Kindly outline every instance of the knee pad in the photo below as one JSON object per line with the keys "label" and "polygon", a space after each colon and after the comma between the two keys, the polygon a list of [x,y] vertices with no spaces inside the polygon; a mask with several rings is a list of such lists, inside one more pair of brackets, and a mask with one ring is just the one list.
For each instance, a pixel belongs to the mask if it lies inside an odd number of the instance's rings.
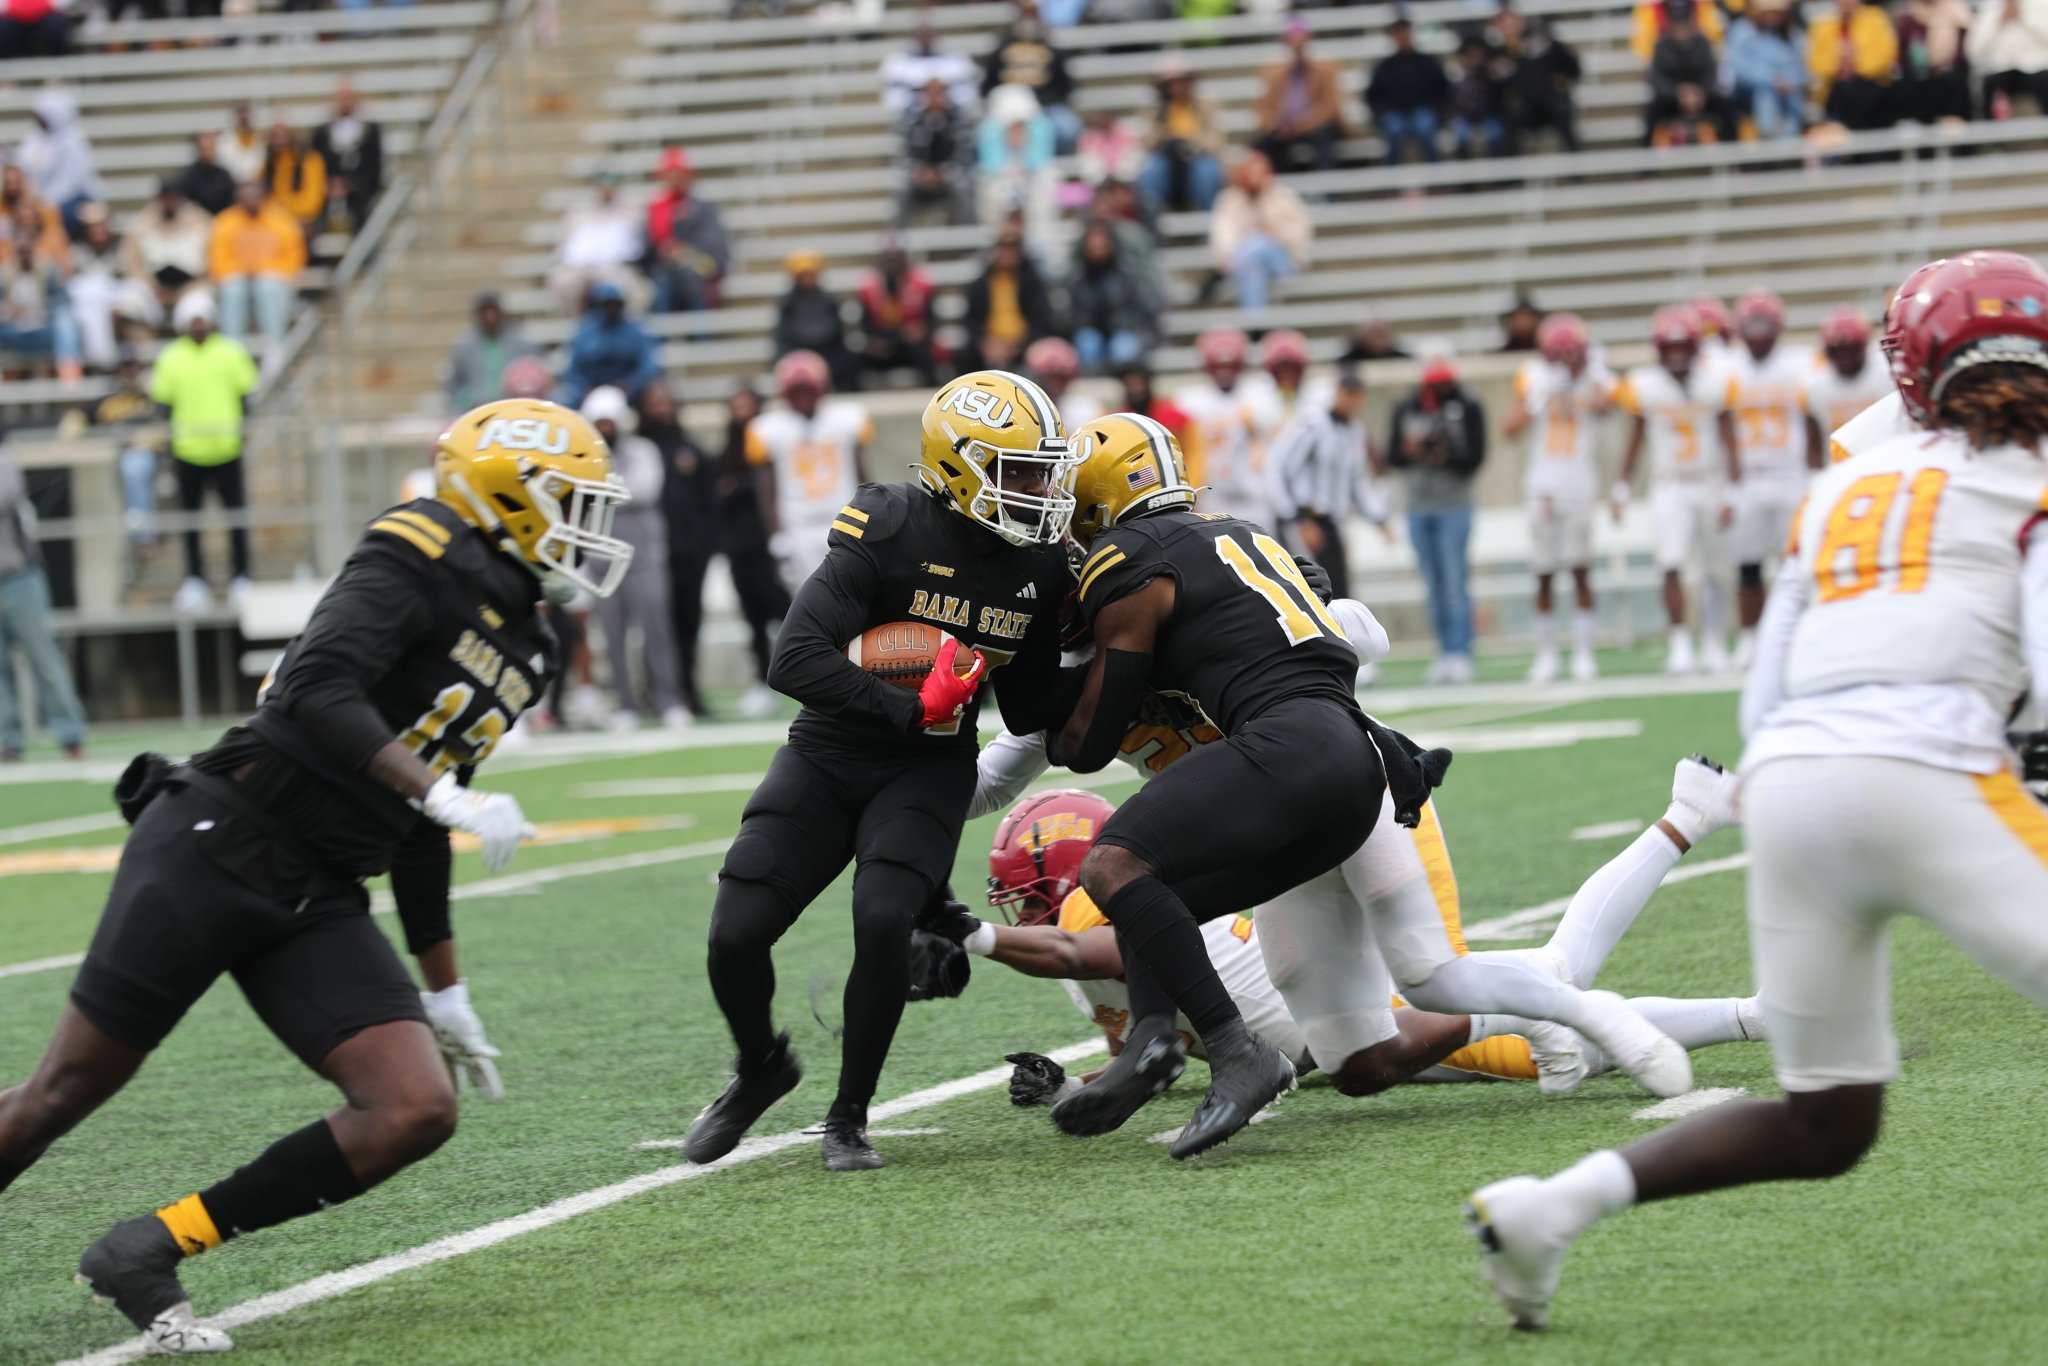
{"label": "knee pad", "polygon": [[1761,591],[1764,586],[1763,567],[1761,563],[1743,563],[1738,568],[1738,584],[1744,591]]}

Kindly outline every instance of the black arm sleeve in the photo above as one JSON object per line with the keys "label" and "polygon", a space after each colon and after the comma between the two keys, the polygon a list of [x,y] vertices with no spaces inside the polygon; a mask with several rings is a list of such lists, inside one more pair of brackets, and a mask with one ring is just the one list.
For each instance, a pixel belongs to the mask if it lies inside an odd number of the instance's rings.
{"label": "black arm sleeve", "polygon": [[1061,752],[1057,732],[1048,736],[1048,753],[1053,763],[1081,773],[1093,773],[1105,767],[1119,754],[1122,742],[1149,686],[1153,659],[1152,655],[1113,649],[1107,651],[1103,661],[1103,680],[1096,707],[1079,748],[1071,755]]}
{"label": "black arm sleeve", "polygon": [[369,693],[433,622],[425,556],[391,536],[373,532],[352,556],[319,601],[306,628],[293,645],[287,670],[273,689],[271,701],[321,755],[345,771],[357,771],[398,732],[369,699]]}
{"label": "black arm sleeve", "polygon": [[415,956],[453,938],[450,913],[450,890],[452,878],[452,856],[447,829],[422,818],[397,849],[390,872],[391,888],[408,952]]}
{"label": "black arm sleeve", "polygon": [[845,646],[866,628],[879,578],[874,563],[861,547],[833,531],[826,559],[797,593],[779,634],[767,677],[769,687],[828,715],[864,717],[879,720],[906,733],[916,730],[923,714],[916,692],[880,681],[844,657]]}

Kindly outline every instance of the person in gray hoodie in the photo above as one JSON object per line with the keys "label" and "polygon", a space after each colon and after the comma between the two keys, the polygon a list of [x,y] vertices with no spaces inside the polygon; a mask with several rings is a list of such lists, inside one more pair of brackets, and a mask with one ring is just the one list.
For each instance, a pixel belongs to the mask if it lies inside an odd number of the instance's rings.
{"label": "person in gray hoodie", "polygon": [[446,365],[445,383],[450,413],[463,413],[473,407],[506,396],[502,378],[507,365],[513,361],[538,354],[537,348],[519,336],[515,327],[507,321],[500,297],[494,290],[479,291],[473,302],[474,327],[455,346]]}
{"label": "person in gray hoodie", "polygon": [[57,207],[62,212],[67,233],[75,239],[81,234],[76,211],[85,204],[105,200],[105,191],[95,168],[93,150],[81,122],[75,98],[67,89],[53,84],[39,93],[32,104],[32,114],[36,127],[23,137],[14,154],[36,194]]}
{"label": "person in gray hoodie", "polygon": [[69,757],[81,758],[86,719],[52,628],[52,605],[21,472],[4,449],[0,449],[0,762],[17,762],[24,756],[25,728],[15,681],[15,651],[23,653],[35,682],[39,711],[48,729]]}

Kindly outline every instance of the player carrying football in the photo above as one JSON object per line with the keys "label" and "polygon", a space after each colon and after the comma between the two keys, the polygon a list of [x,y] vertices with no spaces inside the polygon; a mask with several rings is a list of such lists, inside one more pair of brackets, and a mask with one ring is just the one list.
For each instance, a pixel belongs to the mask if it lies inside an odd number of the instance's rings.
{"label": "player carrying football", "polygon": [[1750,843],[1749,915],[1758,997],[1785,1096],[1726,1105],[1616,1151],[1600,1151],[1552,1178],[1514,1177],[1480,1189],[1466,1208],[1496,1294],[1519,1328],[1545,1327],[1565,1254],[1589,1225],[1638,1203],[1765,1181],[1832,1178],[1853,1168],[1878,1138],[1885,1085],[1899,1074],[1901,1058],[1888,1016],[1888,921],[1901,913],[1922,918],[1996,976],[2048,1007],[2048,816],[2020,784],[2003,725],[2013,699],[2048,673],[2048,271],[2011,252],[1973,252],[1928,270],[1894,306],[1892,366],[1905,410],[1928,430],[1862,451],[1814,480],[1759,635],[1758,659],[1743,698],[1745,821]]}
{"label": "player carrying football", "polygon": [[555,640],[538,613],[541,599],[614,590],[631,553],[608,529],[625,495],[600,436],[577,413],[543,401],[499,400],[460,417],[438,442],[435,496],[398,507],[375,520],[276,667],[255,715],[182,768],[137,762],[118,795],[134,824],[97,931],[45,1057],[27,1083],[0,1094],[0,1189],[22,1175],[51,1145],[119,1091],[219,976],[230,973],[260,1018],[305,1064],[341,1089],[347,1104],[278,1142],[223,1180],[158,1211],[119,1223],[81,1257],[79,1278],[141,1328],[153,1353],[218,1352],[232,1345],[220,1331],[196,1325],[176,1272],[182,1257],[355,1197],[442,1146],[456,1127],[456,1099],[420,994],[370,914],[363,879],[389,869],[421,818],[480,837],[487,868],[499,872],[531,831],[513,797],[466,790],[456,771],[482,762],[522,711],[543,695],[557,667]]}
{"label": "player carrying football", "polygon": [[[738,1046],[735,1078],[689,1127],[684,1151],[696,1163],[729,1153],[757,1118],[801,1080],[801,1064],[772,1023],[773,945],[851,860],[855,961],[845,989],[842,1067],[821,1146],[826,1167],[837,1172],[880,1167],[883,1160],[865,1140],[866,1113],[907,997],[912,916],[950,871],[974,785],[979,685],[997,674],[1007,725],[1033,730],[1060,723],[1072,698],[1060,675],[1057,612],[1071,581],[1062,546],[1074,505],[1070,448],[1050,399],[1031,381],[1002,371],[977,371],[941,387],[925,409],[917,483],[863,486],[831,523],[825,560],[802,587],[780,634],[768,682],[805,707],[751,799],[721,872],[709,939],[709,980]],[[950,633],[918,691],[892,686],[845,657],[846,646],[873,626],[926,621]],[[954,655],[972,650],[972,668],[957,675]]]}

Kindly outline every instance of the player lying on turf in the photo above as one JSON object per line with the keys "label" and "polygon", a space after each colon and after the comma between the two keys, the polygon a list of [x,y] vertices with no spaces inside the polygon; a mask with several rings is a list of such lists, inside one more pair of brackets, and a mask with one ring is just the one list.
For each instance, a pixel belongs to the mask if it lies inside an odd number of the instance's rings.
{"label": "player lying on turf", "polygon": [[[924,920],[928,928],[1027,975],[1062,979],[1075,1002],[1120,1052],[1129,1012],[1115,936],[1076,881],[1079,863],[1114,807],[1095,793],[1066,791],[1039,794],[1020,801],[999,827],[990,859],[990,902],[1016,918],[1014,926],[981,922],[957,904]],[[1443,1073],[1534,1079],[1540,1075],[1524,1032],[1534,1023],[1509,1016],[1444,1016],[1408,1007],[1393,996],[1381,1043],[1333,1060],[1328,1070],[1339,1092],[1366,1096],[1408,1080]],[[1275,984],[1274,967],[1286,973],[1291,946],[1276,947],[1258,928],[1268,924],[1264,907],[1254,916],[1211,921],[1203,928],[1209,954],[1247,1021],[1306,1071],[1320,1062]],[[1560,953],[1560,942],[1578,946],[1570,955],[1590,980],[1658,884],[1639,877],[1643,854],[1633,848],[1601,869],[1575,897],[1550,945],[1531,953]],[[1751,1001],[1639,998],[1631,1005],[1687,1049],[1762,1037]],[[1429,871],[1428,884],[1450,939],[1464,952],[1457,886],[1433,804],[1412,837]],[[1011,1097],[1019,1104],[1035,1103],[1065,1089],[1058,1065],[1036,1055],[1018,1055]],[[1612,1067],[1598,1046],[1581,1039],[1582,1060],[1575,1074],[1545,1080],[1545,1090],[1559,1090]],[[1650,833],[1671,853],[1667,871],[1691,845],[1669,828],[1668,815]],[[1690,758],[1680,764],[1680,784],[1703,762]],[[1673,802],[1690,824],[1690,803]],[[1369,975],[1372,987],[1385,982],[1384,970]]]}
{"label": "player lying on turf", "polygon": [[0,1189],[17,1179],[56,1141],[119,1091],[220,974],[231,974],[265,1025],[307,1065],[341,1090],[347,1104],[276,1143],[230,1176],[161,1210],[119,1223],[80,1258],[79,1278],[141,1328],[151,1352],[226,1351],[227,1335],[196,1324],[176,1272],[182,1257],[351,1199],[436,1150],[456,1127],[456,1099],[419,992],[370,914],[362,879],[387,870],[421,818],[480,837],[487,868],[500,872],[531,831],[513,797],[466,790],[454,770],[481,763],[557,669],[555,639],[538,613],[542,598],[615,589],[632,549],[609,534],[613,510],[627,499],[603,440],[578,414],[541,401],[505,400],[466,413],[439,439],[435,496],[391,510],[373,523],[278,664],[255,716],[180,769],[137,762],[118,795],[133,825],[96,933],[45,1056],[29,1081],[0,1095]]}
{"label": "player lying on turf", "polygon": [[1517,1328],[1544,1328],[1566,1254],[1589,1226],[1639,1203],[1768,1181],[1829,1179],[1851,1170],[1874,1145],[1900,1056],[1890,1019],[1887,941],[1892,917],[1914,915],[2038,1005],[2048,1007],[2048,813],[2021,787],[2003,727],[2013,700],[2048,676],[2048,316],[2048,270],[2012,252],[1973,252],[1927,271],[1894,307],[1892,367],[1906,411],[1925,430],[1863,450],[1815,478],[1759,635],[1759,657],[1744,693],[1743,798],[1750,849],[1748,912],[1759,999],[1784,1097],[1728,1104],[1543,1179],[1522,1175],[1482,1187],[1466,1205],[1488,1280]]}

